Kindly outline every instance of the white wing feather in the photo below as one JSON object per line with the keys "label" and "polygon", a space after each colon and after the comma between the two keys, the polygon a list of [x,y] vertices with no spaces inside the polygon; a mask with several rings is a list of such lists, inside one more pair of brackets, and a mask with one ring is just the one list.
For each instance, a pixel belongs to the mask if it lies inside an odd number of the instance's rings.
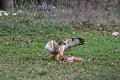
{"label": "white wing feather", "polygon": [[74,47],[79,45],[83,45],[85,41],[84,40],[84,39],[79,38],[76,38],[72,39],[68,39],[63,42],[66,44],[65,50],[70,49],[68,48]]}
{"label": "white wing feather", "polygon": [[45,51],[46,49],[49,53],[53,54],[58,45],[55,41],[52,40],[48,42],[45,46]]}
{"label": "white wing feather", "polygon": [[77,46],[82,45],[84,44],[85,40],[81,38],[74,38],[70,39],[67,39],[62,41],[62,43],[66,43],[64,44],[59,44],[59,45],[53,40],[49,41],[45,46],[45,51],[46,49],[49,53],[54,54],[55,51],[60,49],[61,50],[63,51],[69,49],[69,48]]}

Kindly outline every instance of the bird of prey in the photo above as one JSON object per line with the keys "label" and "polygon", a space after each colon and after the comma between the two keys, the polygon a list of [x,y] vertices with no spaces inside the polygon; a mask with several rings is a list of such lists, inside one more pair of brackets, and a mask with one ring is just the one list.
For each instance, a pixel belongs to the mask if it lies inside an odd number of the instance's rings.
{"label": "bird of prey", "polygon": [[63,40],[59,43],[58,43],[53,40],[49,41],[45,46],[45,50],[49,52],[51,55],[52,53],[52,58],[56,60],[59,60],[61,56],[62,58],[64,53],[64,52],[70,48],[77,46],[83,45],[85,42],[85,40],[81,38],[70,38],[72,39],[67,39]]}

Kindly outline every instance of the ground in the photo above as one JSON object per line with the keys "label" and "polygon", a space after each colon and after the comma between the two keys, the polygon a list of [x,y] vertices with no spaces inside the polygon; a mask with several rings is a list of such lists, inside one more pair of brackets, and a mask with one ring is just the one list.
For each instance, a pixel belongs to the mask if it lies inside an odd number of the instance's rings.
{"label": "ground", "polygon": [[[67,20],[57,19],[43,19],[37,16],[33,16],[22,15],[18,16],[14,16],[0,17],[0,74],[1,80],[54,80],[120,80],[120,36],[112,36],[110,31],[104,30],[91,29],[89,30],[80,30],[81,28],[77,29],[73,27],[74,25],[71,26]],[[45,45],[49,40],[53,40],[60,41],[66,38],[78,38],[76,37],[80,37],[82,38],[86,41],[84,45],[73,48],[69,49],[71,50],[66,51],[64,56],[67,56],[71,54],[77,57],[82,57],[80,58],[86,59],[85,60],[84,64],[78,62],[74,63],[61,63],[57,61],[50,59],[50,54],[43,49]],[[120,30],[120,26],[118,24],[118,29],[116,30]]]}

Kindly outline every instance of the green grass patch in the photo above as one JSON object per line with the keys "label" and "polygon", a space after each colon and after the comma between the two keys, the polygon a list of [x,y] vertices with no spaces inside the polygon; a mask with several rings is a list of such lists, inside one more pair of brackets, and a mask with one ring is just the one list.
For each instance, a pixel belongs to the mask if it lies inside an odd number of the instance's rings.
{"label": "green grass patch", "polygon": [[[109,32],[106,34],[104,36],[102,31],[96,31],[94,30],[85,32],[83,31],[76,31],[68,22],[64,20],[54,19],[50,20],[44,19],[40,19],[33,16],[11,16],[7,17],[1,17],[0,20],[0,76],[1,80],[53,80],[119,80],[120,78],[120,39],[119,35],[118,37],[112,36]],[[44,49],[45,44],[50,40],[54,40],[59,41],[66,38],[76,38],[79,37],[84,38],[86,42],[85,45],[72,48],[65,53],[65,56],[72,54],[77,57],[80,57],[85,59],[86,60],[84,64],[78,63],[65,63],[63,64],[59,62],[52,60],[48,57],[51,55],[47,53]]]}

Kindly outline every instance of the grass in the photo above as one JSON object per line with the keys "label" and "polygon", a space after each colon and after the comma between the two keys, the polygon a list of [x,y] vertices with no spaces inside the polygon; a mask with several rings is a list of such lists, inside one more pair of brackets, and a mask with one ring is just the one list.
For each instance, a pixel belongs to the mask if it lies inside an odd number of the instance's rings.
{"label": "grass", "polygon": [[[46,20],[48,19],[42,19],[35,16],[28,16],[24,15],[22,16],[18,16],[0,17],[0,69],[0,76],[1,80],[119,80],[120,78],[120,38],[118,35],[117,37],[113,36],[107,32],[107,34],[103,34],[103,31],[98,31],[94,30],[85,32],[83,31],[76,31],[67,21],[58,19]],[[72,54],[77,57],[81,57],[85,59],[87,60],[84,64],[78,63],[65,63],[63,64],[59,62],[50,59],[49,57],[50,55],[44,50],[44,46],[48,41],[53,39],[54,40],[59,41],[65,38],[71,38],[74,37],[80,37],[85,39],[86,43],[85,45],[78,47],[72,48],[65,53],[65,56],[69,56],[67,55]]]}

